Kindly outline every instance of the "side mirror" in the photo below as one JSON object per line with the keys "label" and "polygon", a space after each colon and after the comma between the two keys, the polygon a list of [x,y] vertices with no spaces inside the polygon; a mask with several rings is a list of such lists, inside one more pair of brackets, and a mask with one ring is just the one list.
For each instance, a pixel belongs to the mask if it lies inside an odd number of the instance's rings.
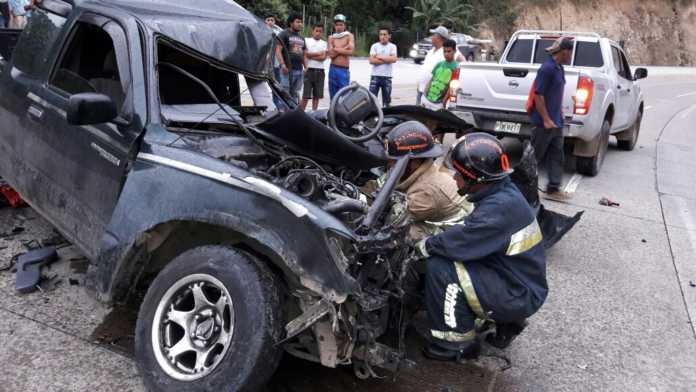
{"label": "side mirror", "polygon": [[67,111],[67,120],[70,125],[92,125],[110,122],[116,119],[118,115],[115,103],[107,96],[102,94],[92,93],[81,93],[70,96]]}
{"label": "side mirror", "polygon": [[634,79],[635,80],[637,80],[647,78],[648,74],[648,70],[645,68],[638,68],[635,70]]}

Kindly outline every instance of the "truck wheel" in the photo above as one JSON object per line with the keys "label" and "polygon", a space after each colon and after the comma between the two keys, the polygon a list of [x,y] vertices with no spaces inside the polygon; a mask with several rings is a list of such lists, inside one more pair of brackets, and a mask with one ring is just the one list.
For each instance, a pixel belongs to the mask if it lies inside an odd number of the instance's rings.
{"label": "truck wheel", "polygon": [[186,251],[177,257],[159,273],[149,288],[139,311],[136,328],[135,343],[137,364],[148,391],[254,391],[264,386],[276,368],[282,353],[274,344],[281,339],[282,311],[278,287],[274,275],[264,264],[248,254],[236,249],[220,246],[203,246]]}
{"label": "truck wheel", "polygon": [[638,138],[642,121],[642,112],[639,112],[637,116],[636,120],[629,130],[617,134],[617,147],[622,150],[628,151],[632,151],[637,143]]}
{"label": "truck wheel", "polygon": [[600,139],[598,145],[597,151],[593,157],[576,157],[576,169],[578,173],[589,176],[595,176],[599,173],[607,152],[611,125],[608,119],[605,119],[602,128],[600,135],[598,136]]}
{"label": "truck wheel", "polygon": [[414,63],[419,65],[423,63],[423,60],[419,59],[414,59]]}

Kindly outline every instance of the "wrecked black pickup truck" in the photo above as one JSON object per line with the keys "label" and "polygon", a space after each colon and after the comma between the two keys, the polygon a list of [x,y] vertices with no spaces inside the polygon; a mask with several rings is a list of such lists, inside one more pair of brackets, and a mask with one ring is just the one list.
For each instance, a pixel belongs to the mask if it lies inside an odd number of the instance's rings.
{"label": "wrecked black pickup truck", "polygon": [[[378,191],[370,194],[363,185],[381,175],[385,162],[380,139],[397,124],[417,118],[437,133],[467,133],[468,126],[452,115],[405,105],[382,111],[367,91],[355,85],[335,97],[328,112],[276,111],[267,97],[274,93],[290,107],[295,107],[272,79],[273,35],[258,18],[228,0],[193,2],[180,0],[120,1],[70,1],[44,0],[31,16],[25,31],[0,30],[0,174],[43,216],[89,257],[88,286],[106,304],[132,303],[140,307],[136,330],[136,359],[149,390],[256,390],[273,374],[283,352],[328,366],[352,365],[358,378],[374,376],[380,369],[394,371],[407,365],[403,337],[410,249],[406,240],[409,224],[405,195],[393,190],[409,159],[405,157],[395,165]],[[536,170],[529,150],[523,150],[515,179],[537,209]],[[576,220],[539,210],[548,246],[559,239]],[[255,104],[244,104],[242,78],[254,95]]]}

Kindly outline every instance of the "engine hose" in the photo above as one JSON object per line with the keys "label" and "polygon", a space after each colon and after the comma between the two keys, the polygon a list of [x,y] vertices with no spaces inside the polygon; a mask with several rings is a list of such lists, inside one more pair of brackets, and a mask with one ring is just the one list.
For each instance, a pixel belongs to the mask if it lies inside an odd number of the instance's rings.
{"label": "engine hose", "polygon": [[355,212],[364,213],[366,210],[366,206],[362,201],[351,199],[346,200],[339,200],[330,202],[323,207],[322,209],[327,212],[332,214],[348,212]]}

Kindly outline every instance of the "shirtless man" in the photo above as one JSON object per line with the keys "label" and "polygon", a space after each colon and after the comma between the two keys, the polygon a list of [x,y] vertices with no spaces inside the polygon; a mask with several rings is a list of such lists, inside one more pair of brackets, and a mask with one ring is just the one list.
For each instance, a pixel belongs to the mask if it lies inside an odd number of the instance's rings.
{"label": "shirtless man", "polygon": [[355,45],[354,35],[346,30],[346,17],[340,13],[334,17],[334,25],[335,33],[330,36],[328,40],[328,54],[331,59],[331,63],[329,73],[329,90],[331,99],[341,89],[350,83],[350,73],[349,69],[350,63],[350,56],[352,56]]}

